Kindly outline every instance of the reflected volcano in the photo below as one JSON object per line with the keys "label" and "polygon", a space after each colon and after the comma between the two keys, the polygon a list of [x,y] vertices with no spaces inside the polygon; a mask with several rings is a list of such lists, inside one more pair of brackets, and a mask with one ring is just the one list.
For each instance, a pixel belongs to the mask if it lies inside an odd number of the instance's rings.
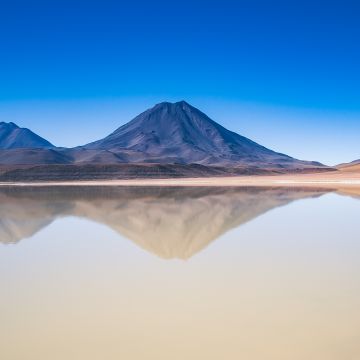
{"label": "reflected volcano", "polygon": [[35,234],[58,218],[71,216],[85,218],[105,225],[131,240],[145,250],[165,259],[176,258],[187,259],[203,249],[213,241],[228,231],[245,223],[274,208],[286,205],[296,200],[321,196],[330,191],[322,189],[255,188],[203,187],[127,187],[9,187],[0,189],[0,243],[16,243]]}

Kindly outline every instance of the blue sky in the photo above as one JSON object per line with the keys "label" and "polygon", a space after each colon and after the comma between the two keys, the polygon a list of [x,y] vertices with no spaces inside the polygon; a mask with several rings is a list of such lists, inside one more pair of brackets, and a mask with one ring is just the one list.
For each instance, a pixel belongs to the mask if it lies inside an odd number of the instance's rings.
{"label": "blue sky", "polygon": [[330,164],[360,158],[359,140],[360,126],[360,45],[360,3],[354,0],[332,1],[260,1],[200,0],[175,2],[143,1],[24,1],[0,2],[0,121],[13,121],[36,131],[58,145],[69,146],[80,144],[102,137],[154,103],[165,100],[174,101],[184,99],[196,106],[227,127],[276,150],[304,159],[314,159]]}

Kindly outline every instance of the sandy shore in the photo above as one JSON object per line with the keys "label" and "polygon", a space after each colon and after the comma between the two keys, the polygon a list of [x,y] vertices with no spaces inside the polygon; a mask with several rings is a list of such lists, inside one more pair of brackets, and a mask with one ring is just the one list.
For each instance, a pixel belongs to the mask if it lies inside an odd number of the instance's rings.
{"label": "sandy shore", "polygon": [[340,171],[338,172],[307,174],[295,174],[271,176],[247,176],[225,177],[193,178],[151,179],[125,180],[107,180],[85,181],[75,181],[27,182],[14,182],[0,183],[0,186],[245,186],[268,186],[305,187],[348,188],[360,188],[360,172],[350,172]]}

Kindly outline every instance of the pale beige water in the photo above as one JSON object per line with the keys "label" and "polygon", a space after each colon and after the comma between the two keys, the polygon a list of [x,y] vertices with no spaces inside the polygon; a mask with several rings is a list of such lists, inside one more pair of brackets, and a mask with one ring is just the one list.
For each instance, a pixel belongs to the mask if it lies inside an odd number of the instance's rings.
{"label": "pale beige water", "polygon": [[0,191],[0,295],[0,358],[9,360],[188,359],[216,359],[339,360],[360,358],[360,247],[359,226],[360,202],[356,197],[342,196],[330,190],[312,189],[223,189],[219,188],[127,189],[52,189],[4,189]]}

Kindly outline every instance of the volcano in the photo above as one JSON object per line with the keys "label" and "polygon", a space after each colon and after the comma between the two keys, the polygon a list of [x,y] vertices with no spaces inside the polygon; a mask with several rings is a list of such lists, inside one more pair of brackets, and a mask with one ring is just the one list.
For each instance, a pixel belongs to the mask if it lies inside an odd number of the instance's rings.
{"label": "volcano", "polygon": [[124,162],[178,163],[183,164],[193,163],[211,166],[245,166],[275,168],[295,168],[318,167],[323,165],[319,163],[298,160],[284,154],[273,151],[245,137],[228,130],[211,119],[201,111],[184,101],[173,103],[163,102],[142,113],[126,124],[122,126],[105,138],[83,146],[82,149],[109,151]]}

